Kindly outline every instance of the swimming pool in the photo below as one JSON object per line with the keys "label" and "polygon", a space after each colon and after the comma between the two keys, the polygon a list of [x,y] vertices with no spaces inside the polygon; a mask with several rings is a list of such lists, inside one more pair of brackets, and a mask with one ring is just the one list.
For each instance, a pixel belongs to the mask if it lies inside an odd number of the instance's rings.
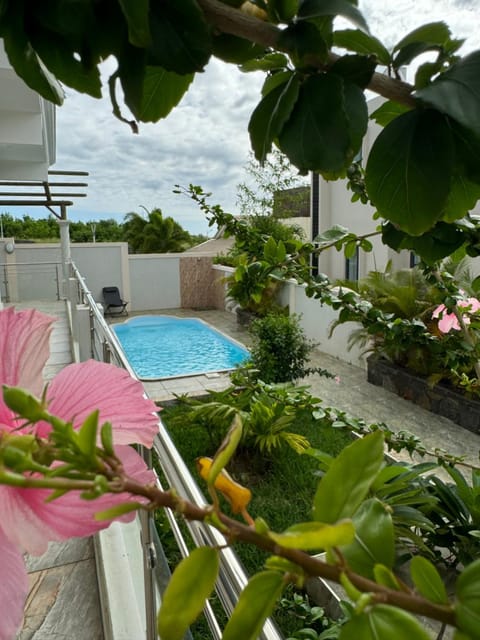
{"label": "swimming pool", "polygon": [[200,319],[168,316],[139,316],[118,324],[112,325],[128,360],[138,377],[143,380],[150,380],[231,370],[249,358],[249,352],[241,344],[229,338]]}

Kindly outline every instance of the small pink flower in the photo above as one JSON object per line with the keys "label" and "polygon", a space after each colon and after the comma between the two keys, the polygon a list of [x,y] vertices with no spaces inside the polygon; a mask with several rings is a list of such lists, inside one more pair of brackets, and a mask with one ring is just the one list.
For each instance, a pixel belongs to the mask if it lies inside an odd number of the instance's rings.
{"label": "small pink flower", "polygon": [[[42,554],[50,540],[64,540],[71,537],[88,535],[108,526],[111,521],[95,521],[95,513],[132,499],[128,494],[108,494],[94,501],[82,500],[77,492],[70,492],[50,503],[44,502],[51,491],[0,486],[0,596],[2,603],[2,615],[0,619],[0,639],[13,638],[22,618],[24,601],[27,591],[27,578],[22,555],[25,551],[35,554]],[[73,423],[74,428],[79,428],[83,421],[93,410],[98,409],[100,422],[112,422],[115,450],[124,467],[126,474],[144,484],[152,482],[153,476],[139,455],[127,444],[140,443],[150,447],[158,427],[157,406],[144,396],[142,384],[131,378],[127,372],[114,366],[92,361],[67,366],[49,385],[46,396],[50,413]],[[33,310],[16,312],[12,307],[0,312],[0,384],[22,387],[39,396],[43,388],[42,372],[49,355],[49,339],[53,318]],[[23,433],[15,417],[0,396],[0,431]],[[47,436],[51,426],[41,422],[37,427],[38,436]],[[132,512],[120,519],[127,521],[135,517]]]}
{"label": "small pink flower", "polygon": [[340,384],[341,380],[340,376],[338,375],[337,374],[334,378],[334,380],[336,384]]}

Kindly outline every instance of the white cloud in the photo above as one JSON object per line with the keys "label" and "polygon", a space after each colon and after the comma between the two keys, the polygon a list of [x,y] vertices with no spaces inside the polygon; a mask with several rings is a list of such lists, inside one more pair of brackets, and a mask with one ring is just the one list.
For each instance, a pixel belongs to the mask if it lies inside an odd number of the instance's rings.
{"label": "white cloud", "polygon": [[[261,74],[243,74],[234,67],[214,60],[205,73],[199,74],[178,108],[165,120],[153,125],[141,125],[139,136],[132,134],[128,126],[114,119],[107,94],[100,102],[68,90],[66,104],[57,111],[57,168],[90,171],[88,197],[78,201],[71,209],[71,217],[85,220],[113,216],[120,220],[129,211],[140,211],[140,204],[149,209],[157,206],[193,232],[207,232],[207,225],[201,212],[187,197],[171,194],[175,184],[201,184],[205,190],[213,192],[212,202],[219,202],[226,210],[235,211],[236,185],[245,180],[244,166],[248,158],[249,144],[247,125],[251,112],[257,103],[263,78]],[[393,0],[360,0],[360,9],[364,12],[372,32],[390,47],[408,32],[426,22],[444,20],[451,27],[454,37],[467,37],[465,49],[480,48],[480,37],[478,31],[478,0]]]}

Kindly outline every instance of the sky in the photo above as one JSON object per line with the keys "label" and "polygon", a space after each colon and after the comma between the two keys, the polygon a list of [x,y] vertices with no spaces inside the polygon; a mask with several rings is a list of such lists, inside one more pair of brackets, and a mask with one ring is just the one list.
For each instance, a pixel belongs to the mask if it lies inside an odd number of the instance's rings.
{"label": "sky", "polygon": [[[198,74],[179,106],[164,120],[154,124],[140,124],[140,135],[133,134],[128,126],[114,118],[106,89],[102,100],[95,100],[66,88],[66,103],[57,110],[57,160],[52,169],[89,171],[87,197],[76,201],[69,211],[69,218],[86,222],[106,218],[114,218],[121,222],[126,214],[133,211],[141,213],[159,206],[165,216],[172,216],[190,232],[210,234],[204,215],[187,196],[173,194],[174,185],[198,184],[212,194],[211,203],[220,203],[226,211],[237,213],[236,201],[237,185],[249,180],[245,168],[249,155],[248,120],[259,99],[263,73],[243,74],[236,67],[213,60],[204,73]],[[390,47],[411,30],[427,22],[442,20],[449,25],[454,36],[468,39],[461,52],[480,48],[480,0],[359,0],[359,7],[366,17],[372,33]]]}

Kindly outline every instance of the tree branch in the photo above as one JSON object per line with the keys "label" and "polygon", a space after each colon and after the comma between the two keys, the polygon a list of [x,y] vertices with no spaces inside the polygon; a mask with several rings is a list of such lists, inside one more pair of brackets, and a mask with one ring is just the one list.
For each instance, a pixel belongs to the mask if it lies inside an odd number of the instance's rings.
{"label": "tree branch", "polygon": [[[396,606],[417,615],[423,615],[449,625],[455,626],[455,614],[452,606],[436,604],[416,594],[393,590],[340,566],[329,564],[300,550],[286,548],[279,545],[266,534],[260,534],[255,529],[227,516],[221,512],[214,515],[228,531],[227,535],[230,541],[252,544],[265,551],[287,559],[299,566],[310,577],[319,577],[339,583],[341,574],[345,573],[352,584],[363,592],[374,594],[374,602]],[[151,508],[164,507],[170,508],[189,520],[205,521],[211,523],[211,517],[214,512],[212,506],[200,507],[176,495],[170,491],[165,492],[153,485],[146,487],[128,478],[124,485],[124,490],[132,494],[145,496],[150,502]]]}
{"label": "tree branch", "polygon": [[[214,26],[221,32],[241,37],[262,46],[286,53],[290,53],[285,47],[280,45],[279,41],[282,30],[274,25],[250,16],[217,0],[197,0],[205,15],[208,22]],[[372,91],[386,98],[413,108],[416,102],[412,94],[414,87],[404,82],[379,73],[374,73],[368,87]],[[330,52],[327,62],[319,57],[312,55],[305,58],[306,63],[322,70],[328,69],[340,56]]]}

